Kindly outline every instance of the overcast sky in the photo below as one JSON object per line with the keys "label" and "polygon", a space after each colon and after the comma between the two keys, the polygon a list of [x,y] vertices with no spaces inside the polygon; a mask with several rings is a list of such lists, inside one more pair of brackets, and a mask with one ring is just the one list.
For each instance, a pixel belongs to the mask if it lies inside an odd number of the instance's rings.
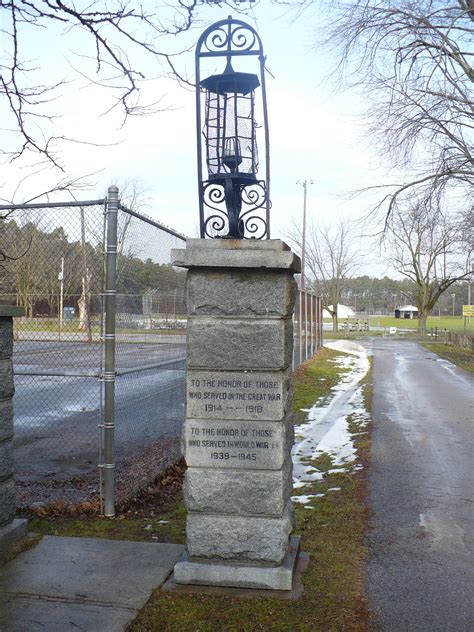
{"label": "overcast sky", "polygon": [[[252,24],[260,34],[267,58],[267,66],[273,76],[266,76],[270,130],[272,197],[271,223],[272,237],[284,238],[291,221],[301,222],[303,191],[297,180],[313,180],[314,184],[308,187],[308,217],[317,222],[332,222],[338,215],[352,220],[367,211],[369,202],[366,198],[351,199],[348,194],[352,190],[383,182],[384,175],[379,159],[364,138],[364,126],[359,116],[363,105],[356,93],[335,92],[334,86],[326,81],[331,66],[325,53],[315,47],[315,28],[322,20],[316,11],[307,12],[297,20],[286,8],[272,6],[264,0],[249,16],[242,18]],[[194,93],[167,79],[154,79],[142,86],[143,102],[160,100],[161,111],[149,116],[130,118],[121,129],[121,113],[117,110],[104,116],[104,112],[112,103],[110,94],[100,87],[85,87],[83,79],[64,87],[63,97],[54,104],[54,110],[62,114],[54,123],[54,130],[72,138],[115,144],[106,148],[68,143],[61,150],[68,174],[77,176],[87,173],[100,172],[90,178],[94,183],[92,190],[79,195],[88,198],[103,197],[108,185],[128,179],[137,179],[146,191],[149,205],[146,211],[148,215],[190,236],[197,236],[198,216],[196,169]],[[34,59],[41,50],[41,72],[48,78],[72,76],[70,63],[83,69],[87,62],[68,54],[76,36],[36,31],[26,42],[28,57]],[[36,194],[59,177],[49,169],[26,180],[16,192],[17,185],[29,172],[22,160],[2,168],[1,197],[20,202]],[[177,46],[192,46],[208,23],[227,17],[229,10],[215,6],[200,14],[203,20],[198,27],[175,42]],[[362,272],[381,275],[389,271],[388,266],[377,264],[368,255]],[[179,67],[193,78],[194,54],[193,49],[180,57]],[[147,77],[157,72],[144,60]]]}

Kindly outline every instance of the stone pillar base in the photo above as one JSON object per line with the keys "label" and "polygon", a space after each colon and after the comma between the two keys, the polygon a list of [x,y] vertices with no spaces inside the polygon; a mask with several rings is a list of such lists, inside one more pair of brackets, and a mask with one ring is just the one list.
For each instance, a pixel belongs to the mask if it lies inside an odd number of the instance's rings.
{"label": "stone pillar base", "polygon": [[14,520],[0,528],[0,559],[4,558],[15,543],[26,536],[27,532],[27,519],[14,519]]}
{"label": "stone pillar base", "polygon": [[185,584],[270,590],[291,591],[293,586],[293,580],[299,555],[300,539],[297,535],[290,538],[290,545],[281,565],[277,566],[258,566],[234,563],[217,560],[198,561],[190,561],[186,552],[180,561],[175,565],[173,581],[177,584]]}

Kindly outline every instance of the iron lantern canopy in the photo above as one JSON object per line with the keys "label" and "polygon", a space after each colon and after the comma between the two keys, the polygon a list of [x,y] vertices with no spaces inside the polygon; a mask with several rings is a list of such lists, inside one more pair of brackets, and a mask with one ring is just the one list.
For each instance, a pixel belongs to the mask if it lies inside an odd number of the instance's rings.
{"label": "iron lantern canopy", "polygon": [[[269,180],[268,157],[268,126],[265,93],[263,53],[260,40],[256,32],[247,24],[230,17],[209,27],[200,38],[196,50],[196,84],[198,167],[201,237],[242,238],[269,238],[269,207],[268,186]],[[264,122],[266,180],[259,180],[257,176],[259,164],[257,146],[256,96],[258,88],[261,88],[261,110]],[[224,56],[227,60],[224,72],[200,80],[200,63],[202,58]],[[256,74],[234,70],[232,64],[233,56],[240,60],[246,55],[257,56],[260,62],[260,77]],[[201,98],[204,93],[204,120],[201,122]],[[208,177],[203,179],[203,155]],[[204,150],[201,144],[204,138]]]}

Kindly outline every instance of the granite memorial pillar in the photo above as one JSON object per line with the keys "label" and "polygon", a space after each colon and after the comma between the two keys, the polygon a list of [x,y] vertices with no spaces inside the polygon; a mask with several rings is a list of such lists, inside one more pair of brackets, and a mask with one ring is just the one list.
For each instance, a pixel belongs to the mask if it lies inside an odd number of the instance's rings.
{"label": "granite memorial pillar", "polygon": [[27,523],[26,519],[15,519],[16,504],[15,499],[15,489],[13,477],[13,406],[12,401],[14,390],[12,358],[13,348],[13,317],[24,315],[23,309],[15,307],[2,305],[0,309],[0,558],[4,556],[17,540],[26,535]]}
{"label": "granite memorial pillar", "polygon": [[188,315],[186,417],[183,433],[184,452],[188,468],[185,485],[185,501],[187,509],[187,532],[186,555],[174,568],[174,583],[181,584],[223,586],[290,591],[299,547],[299,538],[290,537],[294,524],[291,500],[292,480],[291,450],[294,434],[291,413],[292,394],[290,381],[293,347],[292,319],[296,293],[294,274],[300,271],[300,259],[280,240],[188,239],[185,250],[173,250],[174,264],[188,269],[187,286]]}

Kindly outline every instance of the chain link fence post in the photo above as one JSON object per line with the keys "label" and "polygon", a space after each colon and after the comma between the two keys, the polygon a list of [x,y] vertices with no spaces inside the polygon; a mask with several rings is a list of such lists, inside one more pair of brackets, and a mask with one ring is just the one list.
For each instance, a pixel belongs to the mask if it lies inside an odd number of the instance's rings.
{"label": "chain link fence post", "polygon": [[105,357],[103,377],[104,385],[104,420],[103,424],[104,446],[104,462],[100,465],[104,470],[103,476],[104,484],[104,516],[109,517],[115,517],[115,472],[114,449],[115,413],[115,347],[116,299],[117,228],[118,203],[118,190],[117,186],[110,186],[108,190],[106,217],[107,227],[105,286]]}

